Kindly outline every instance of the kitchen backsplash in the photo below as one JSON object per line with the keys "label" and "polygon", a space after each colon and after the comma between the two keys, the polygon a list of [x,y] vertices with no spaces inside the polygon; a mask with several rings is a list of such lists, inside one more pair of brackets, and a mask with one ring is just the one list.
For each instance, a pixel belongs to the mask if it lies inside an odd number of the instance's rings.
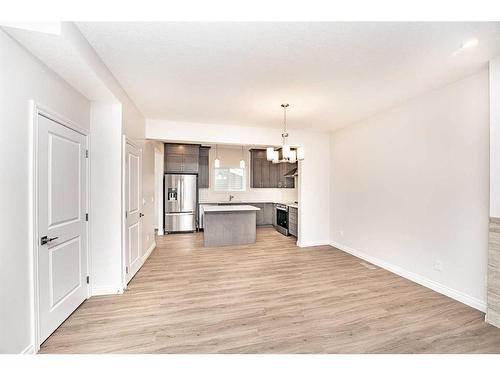
{"label": "kitchen backsplash", "polygon": [[285,203],[297,201],[298,194],[297,189],[280,189],[264,188],[260,189],[248,189],[243,192],[216,192],[211,189],[199,189],[199,202],[224,201],[229,201],[229,195],[233,195],[237,201],[251,201],[262,202],[266,201],[273,202],[283,202]]}

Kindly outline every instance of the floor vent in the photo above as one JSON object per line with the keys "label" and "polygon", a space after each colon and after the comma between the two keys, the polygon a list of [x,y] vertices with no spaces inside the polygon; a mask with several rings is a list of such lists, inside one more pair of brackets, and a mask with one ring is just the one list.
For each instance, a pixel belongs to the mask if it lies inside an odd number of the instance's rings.
{"label": "floor vent", "polygon": [[369,263],[364,262],[360,262],[361,265],[368,269],[373,270],[377,269],[378,268],[373,265]]}

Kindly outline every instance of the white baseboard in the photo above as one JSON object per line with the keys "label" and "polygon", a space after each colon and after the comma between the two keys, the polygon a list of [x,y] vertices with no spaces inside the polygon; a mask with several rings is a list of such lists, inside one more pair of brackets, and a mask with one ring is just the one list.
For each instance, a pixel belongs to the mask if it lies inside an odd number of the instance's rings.
{"label": "white baseboard", "polygon": [[34,345],[31,344],[29,345],[22,351],[21,352],[20,354],[35,354],[35,350]]}
{"label": "white baseboard", "polygon": [[301,248],[305,247],[324,246],[328,246],[330,245],[329,241],[301,241],[303,242],[297,241],[297,246],[301,247]]}
{"label": "white baseboard", "polygon": [[151,254],[152,252],[156,247],[156,242],[153,242],[149,248],[147,250],[141,259],[139,267],[134,275],[138,273],[144,264]]}
{"label": "white baseboard", "polygon": [[[146,261],[152,252],[156,247],[156,242],[153,242],[146,252],[143,256],[142,260],[142,264]],[[142,267],[142,265],[140,266]]]}
{"label": "white baseboard", "polygon": [[331,246],[378,266],[389,271],[435,291],[481,311],[486,312],[486,302],[449,287],[418,274],[412,272],[369,255],[363,252],[339,243],[331,242]]}
{"label": "white baseboard", "polygon": [[500,314],[490,309],[487,309],[486,315],[485,317],[485,321],[490,324],[496,326],[494,327],[500,328]]}
{"label": "white baseboard", "polygon": [[122,294],[123,292],[123,287],[120,285],[111,285],[107,286],[105,285],[103,286],[92,286],[91,289],[91,296],[109,295]]}

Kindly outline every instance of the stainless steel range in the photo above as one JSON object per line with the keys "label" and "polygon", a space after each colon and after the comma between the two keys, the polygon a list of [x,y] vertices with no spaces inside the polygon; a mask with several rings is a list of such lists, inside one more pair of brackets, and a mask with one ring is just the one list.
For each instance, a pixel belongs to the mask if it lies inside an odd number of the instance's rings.
{"label": "stainless steel range", "polygon": [[275,229],[279,232],[286,236],[288,236],[289,235],[288,230],[288,207],[287,205],[279,204],[275,204]]}

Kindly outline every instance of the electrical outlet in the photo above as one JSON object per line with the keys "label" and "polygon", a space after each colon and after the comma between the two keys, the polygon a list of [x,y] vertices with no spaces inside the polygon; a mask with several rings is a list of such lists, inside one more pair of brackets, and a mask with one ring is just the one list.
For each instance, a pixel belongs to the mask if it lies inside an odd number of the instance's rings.
{"label": "electrical outlet", "polygon": [[147,235],[147,241],[149,241],[150,237],[151,236]]}
{"label": "electrical outlet", "polygon": [[344,231],[342,230],[340,230],[339,233],[342,238],[344,235]]}
{"label": "electrical outlet", "polygon": [[441,261],[440,260],[436,260],[434,264],[434,269],[437,271],[441,272],[443,269],[443,265]]}

